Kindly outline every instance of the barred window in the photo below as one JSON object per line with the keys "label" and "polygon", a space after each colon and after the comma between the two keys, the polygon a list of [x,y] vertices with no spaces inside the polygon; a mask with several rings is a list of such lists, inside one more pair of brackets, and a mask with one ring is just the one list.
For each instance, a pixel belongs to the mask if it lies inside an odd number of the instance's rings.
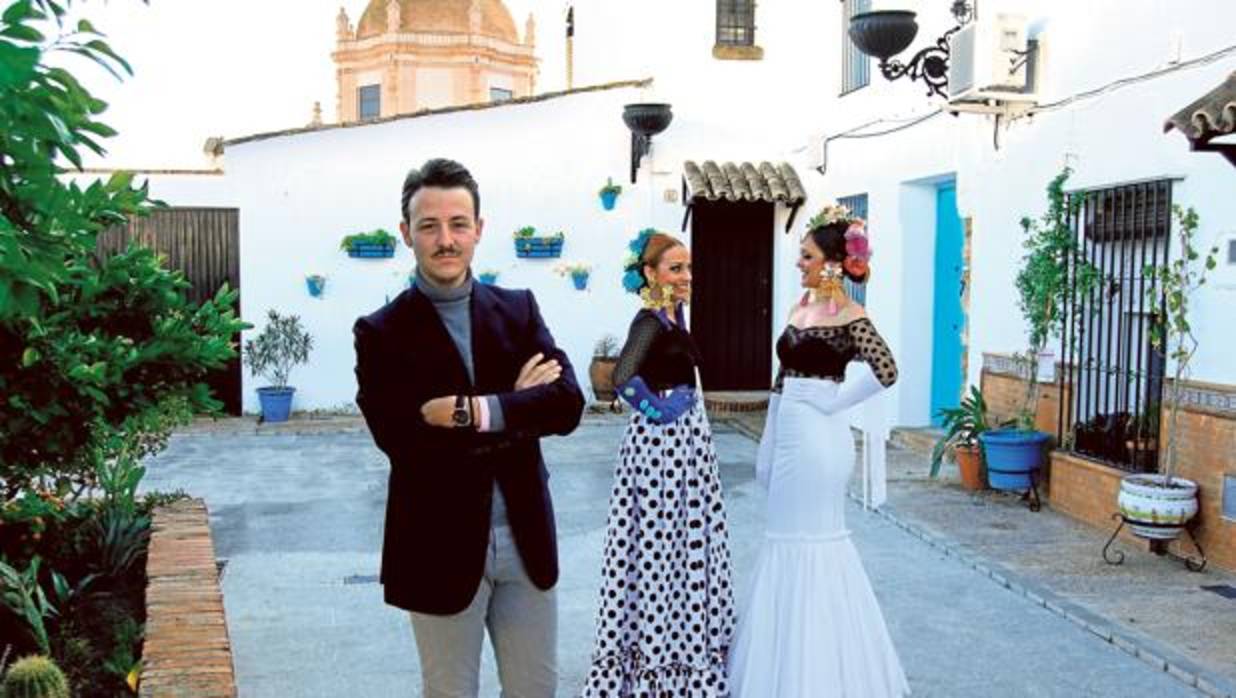
{"label": "barred window", "polygon": [[1095,242],[1108,242],[1124,240],[1142,240],[1167,235],[1170,227],[1170,180],[1160,180],[1154,182],[1101,189],[1085,192],[1084,207],[1084,225],[1087,238]]}
{"label": "barred window", "polygon": [[[1060,338],[1064,382],[1072,388],[1061,391],[1057,431],[1071,451],[1127,471],[1152,473],[1157,467],[1159,453],[1158,430],[1167,363],[1165,354],[1151,343],[1153,324],[1165,301],[1157,280],[1144,271],[1170,262],[1172,181],[1166,179],[1114,187],[1070,192],[1068,196],[1070,222],[1077,251],[1066,277],[1067,288],[1063,305],[1064,327]],[[1097,284],[1082,283],[1083,275],[1097,279]]]}
{"label": "barred window", "polygon": [[841,94],[843,95],[869,85],[870,79],[870,65],[868,57],[859,50],[849,35],[850,20],[854,15],[871,10],[871,0],[843,0],[842,13],[842,85]]}
{"label": "barred window", "polygon": [[513,91],[509,89],[494,87],[490,87],[489,92],[491,102],[502,102],[511,100],[513,97]]}
{"label": "barred window", "polygon": [[368,85],[358,88],[358,114],[360,120],[366,120],[380,118],[381,89],[380,85]]}
{"label": "barred window", "polygon": [[753,46],[755,29],[754,18],[755,5],[754,0],[717,0],[716,9],[716,41],[717,45],[740,46]]}
{"label": "barred window", "polygon": [[[853,216],[866,220],[868,216],[868,197],[866,193],[853,195],[839,198],[837,203],[848,208]],[[845,283],[847,293],[854,300],[860,304],[865,305],[866,301],[866,284],[855,284],[847,279]]]}

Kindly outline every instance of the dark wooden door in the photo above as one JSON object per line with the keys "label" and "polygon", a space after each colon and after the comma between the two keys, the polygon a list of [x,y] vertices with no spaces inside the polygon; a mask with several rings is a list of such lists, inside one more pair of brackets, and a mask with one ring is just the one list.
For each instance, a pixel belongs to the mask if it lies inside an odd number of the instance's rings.
{"label": "dark wooden door", "polygon": [[[239,258],[238,208],[187,208],[175,207],[153,211],[148,217],[133,219],[126,224],[108,229],[99,235],[97,247],[101,255],[121,251],[134,241],[166,256],[168,267],[183,272],[190,283],[189,299],[197,305],[214,296],[225,282],[233,289],[240,289]],[[238,356],[226,367],[209,375],[207,381],[217,399],[224,403],[226,413],[234,415],[241,415],[241,363]],[[239,315],[239,295],[234,310]],[[239,344],[239,333],[233,340]]]}
{"label": "dark wooden door", "polygon": [[698,202],[692,209],[692,241],[693,287],[691,331],[702,352],[701,377],[705,391],[769,389],[772,354],[771,339],[772,268],[774,223],[774,204],[766,202],[721,202]]}

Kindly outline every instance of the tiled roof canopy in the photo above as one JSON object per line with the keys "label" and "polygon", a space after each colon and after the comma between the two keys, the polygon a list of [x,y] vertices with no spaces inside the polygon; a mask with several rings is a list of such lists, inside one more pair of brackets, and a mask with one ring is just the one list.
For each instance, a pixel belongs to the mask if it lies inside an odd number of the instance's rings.
{"label": "tiled roof canopy", "polygon": [[1169,118],[1163,127],[1165,132],[1175,128],[1179,130],[1189,139],[1191,146],[1194,150],[1208,150],[1221,152],[1236,166],[1236,144],[1226,143],[1209,143],[1212,139],[1229,134],[1236,133],[1236,72],[1232,72],[1223,83]]}
{"label": "tiled roof canopy", "polygon": [[699,165],[693,161],[685,161],[684,174],[691,201],[705,200],[752,201],[780,202],[793,207],[800,205],[807,198],[801,183],[791,165],[783,162],[776,165],[766,161],[755,164],[748,162],[737,163],[727,162],[720,165],[708,159]]}
{"label": "tiled roof canopy", "polygon": [[720,165],[710,159],[701,164],[691,161],[684,162],[684,202],[687,207],[682,223],[685,232],[692,206],[698,203],[717,201],[760,201],[783,204],[791,208],[786,227],[787,232],[792,225],[798,209],[806,199],[805,191],[797,174],[789,164],[784,162],[775,165],[765,160],[756,164],[749,162],[736,163],[727,161]]}

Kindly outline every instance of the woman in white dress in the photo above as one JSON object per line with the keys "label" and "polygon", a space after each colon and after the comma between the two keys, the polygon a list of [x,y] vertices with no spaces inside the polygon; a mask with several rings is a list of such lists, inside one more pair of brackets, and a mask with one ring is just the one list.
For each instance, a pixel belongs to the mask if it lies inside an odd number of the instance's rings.
{"label": "woman in white dress", "polygon": [[[802,241],[798,266],[807,292],[791,311],[789,324],[776,345],[780,365],[757,458],[757,479],[768,488],[766,533],[730,656],[730,698],[879,698],[905,696],[910,690],[877,602],[845,522],[846,490],[857,456],[846,410],[896,382],[897,371],[894,359],[862,307],[845,296],[843,278],[862,284],[869,275],[867,240],[863,222],[841,207],[828,207]],[[848,380],[846,368],[854,360],[863,364],[852,368]]]}

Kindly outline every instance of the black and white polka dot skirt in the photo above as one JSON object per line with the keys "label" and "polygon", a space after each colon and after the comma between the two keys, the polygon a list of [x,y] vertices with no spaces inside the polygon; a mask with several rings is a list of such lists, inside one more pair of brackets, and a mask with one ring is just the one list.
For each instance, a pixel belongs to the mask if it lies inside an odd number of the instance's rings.
{"label": "black and white polka dot skirt", "polygon": [[593,660],[583,696],[615,698],[723,698],[727,695],[726,660],[735,625],[726,516],[712,436],[703,407],[698,405],[671,424],[657,425],[635,412],[625,432],[610,500],[596,638]]}

